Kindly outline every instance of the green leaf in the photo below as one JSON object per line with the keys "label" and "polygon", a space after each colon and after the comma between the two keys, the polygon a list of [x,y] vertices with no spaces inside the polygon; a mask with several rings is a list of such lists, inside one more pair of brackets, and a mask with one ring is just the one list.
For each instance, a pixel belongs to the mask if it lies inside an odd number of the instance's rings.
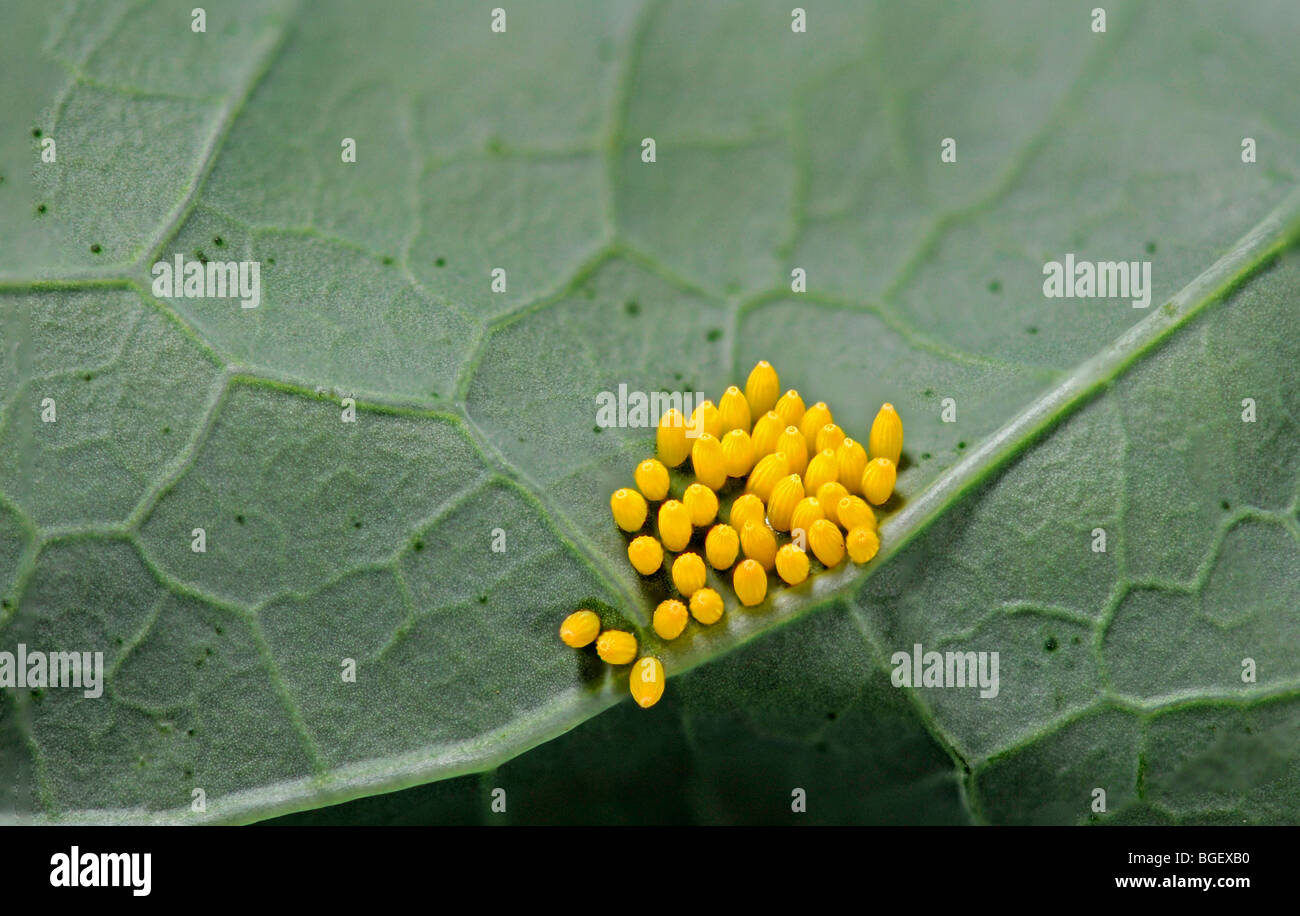
{"label": "green leaf", "polygon": [[[207,33],[191,33],[188,9],[103,3],[70,12],[27,7],[0,46],[27,78],[0,91],[0,226],[0,382],[0,646],[104,651],[108,675],[102,699],[63,689],[0,691],[0,818],[24,821],[244,821],[417,784],[430,818],[486,819],[484,792],[508,776],[513,820],[783,820],[793,786],[809,790],[809,820],[845,821],[1296,820],[1297,634],[1297,258],[1297,70],[1281,9],[1108,5],[1108,32],[1093,33],[1085,10],[988,2],[932,14],[911,3],[810,5],[808,34],[792,34],[783,6],[579,3],[510,9],[507,33],[491,33],[486,10],[403,8],[382,18],[347,5],[256,4],[210,11]],[[833,571],[665,647],[646,624],[665,587],[632,573],[606,500],[654,445],[645,429],[593,429],[596,393],[613,389],[722,391],[762,357],[860,437],[881,401],[897,405],[908,433],[899,484],[872,564]],[[582,603],[639,632],[670,674],[666,701],[647,713],[625,704],[627,677],[557,643],[558,620]],[[1151,259],[1155,289],[1148,313],[1117,299],[1045,300],[1041,265],[1068,252],[1087,260]],[[1001,693],[892,688],[889,657],[914,645],[1000,651]],[[151,264],[178,255],[262,262],[262,304],[152,296]],[[808,270],[809,292],[788,292],[792,268]],[[1240,161],[1243,136],[1258,140],[1259,163]],[[941,138],[957,138],[958,162],[940,162]],[[39,161],[44,137],[58,140],[57,163]],[[340,161],[342,138],[357,139],[357,163]],[[1107,553],[1089,549],[1095,527],[1109,532]],[[573,774],[590,786],[587,807],[574,799]],[[1241,682],[1244,657],[1257,661],[1257,683]]]}

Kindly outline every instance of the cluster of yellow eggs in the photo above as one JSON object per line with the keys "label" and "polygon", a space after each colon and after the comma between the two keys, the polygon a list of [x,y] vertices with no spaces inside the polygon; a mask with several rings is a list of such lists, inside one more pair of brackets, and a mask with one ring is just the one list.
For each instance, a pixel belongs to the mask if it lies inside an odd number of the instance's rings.
{"label": "cluster of yellow eggs", "polygon": [[[721,574],[731,570],[736,599],[749,608],[765,601],[770,571],[791,587],[804,582],[811,570],[809,551],[824,568],[836,567],[847,555],[855,564],[870,561],[880,548],[873,506],[884,505],[893,493],[903,438],[902,421],[891,404],[885,403],[874,418],[866,446],[847,436],[823,401],[807,406],[796,389],[781,393],[778,374],[768,362],[760,361],[749,374],[744,390],[730,386],[716,405],[708,400],[697,405],[688,420],[675,408],[665,412],[657,427],[657,457],[644,460],[635,470],[636,489],[620,488],[610,497],[613,519],[623,531],[635,534],[627,549],[630,564],[643,576],[655,575],[665,564],[665,550],[677,555],[671,562],[671,580],[685,602],[672,597],[658,604],[652,623],[658,637],[672,641],[684,631],[690,615],[703,625],[715,624],[724,614],[723,596],[708,586],[705,561]],[[627,664],[637,657],[636,637],[624,631],[601,630],[598,617],[589,610],[572,613],[561,628],[562,640],[574,647],[596,642],[599,657],[612,664]],[[640,706],[655,704],[663,693],[663,668],[657,659],[645,655],[632,670],[631,692]],[[670,498],[670,469],[690,458],[695,479],[678,499]],[[733,479],[744,480],[743,492],[730,504],[726,521],[719,521],[719,492]],[[647,523],[650,502],[658,502],[656,534],[638,534]],[[706,529],[703,556],[687,549],[696,531]]]}

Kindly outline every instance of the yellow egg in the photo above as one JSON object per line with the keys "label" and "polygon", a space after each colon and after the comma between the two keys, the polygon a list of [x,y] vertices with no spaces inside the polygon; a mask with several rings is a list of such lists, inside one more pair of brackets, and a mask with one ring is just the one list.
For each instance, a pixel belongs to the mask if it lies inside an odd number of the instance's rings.
{"label": "yellow egg", "polygon": [[810,453],[815,451],[817,434],[825,426],[833,422],[832,413],[825,402],[818,402],[807,408],[799,423],[800,432],[804,437],[807,449]]}
{"label": "yellow egg", "polygon": [[776,453],[785,455],[789,465],[790,473],[803,475],[808,463],[808,454],[806,444],[797,427],[790,425],[782,432],[777,442]]}
{"label": "yellow egg", "polygon": [[689,424],[690,430],[696,437],[702,434],[707,433],[715,438],[721,438],[722,428],[721,418],[717,406],[710,400],[703,400],[692,413]]}
{"label": "yellow egg", "polygon": [[560,637],[565,644],[575,648],[580,648],[588,645],[596,639],[600,630],[600,618],[592,611],[583,609],[576,611],[567,616],[560,627]]}
{"label": "yellow egg", "polygon": [[791,517],[790,532],[800,531],[807,532],[813,522],[819,519],[825,518],[825,513],[819,500],[815,497],[805,497],[796,506]]}
{"label": "yellow egg", "polygon": [[858,564],[865,563],[872,559],[879,550],[879,539],[875,530],[866,526],[859,526],[850,530],[846,538],[846,548],[851,559]]}
{"label": "yellow egg", "polygon": [[670,409],[663,415],[657,428],[656,441],[657,454],[662,462],[668,467],[677,467],[690,455],[691,444],[687,437],[684,416],[679,410]]}
{"label": "yellow egg", "polygon": [[804,497],[805,493],[802,481],[797,474],[790,474],[783,478],[774,486],[767,508],[767,517],[772,527],[779,531],[786,531],[790,529],[791,518],[795,508]]}
{"label": "yellow egg", "polygon": [[682,550],[690,540],[692,533],[690,515],[684,504],[676,500],[668,500],[661,504],[658,514],[658,525],[660,538],[667,549],[676,552]]}
{"label": "yellow egg", "polygon": [[721,618],[724,608],[723,601],[718,592],[711,588],[702,588],[690,595],[690,611],[692,616],[702,624],[708,625],[715,623]]}
{"label": "yellow egg", "polygon": [[867,462],[867,456],[866,451],[861,444],[851,438],[845,438],[837,450],[836,454],[837,458],[838,480],[850,493],[860,492],[862,472]]}
{"label": "yellow egg", "polygon": [[729,524],[737,531],[741,530],[747,521],[753,521],[761,524],[765,522],[766,514],[766,508],[761,498],[756,493],[747,493],[735,498],[729,513]]}
{"label": "yellow egg", "polygon": [[635,658],[637,650],[637,641],[634,635],[625,631],[613,630],[607,630],[602,632],[597,640],[597,653],[600,658],[610,664],[620,665],[629,663]]}
{"label": "yellow egg", "polygon": [[769,498],[772,489],[780,479],[792,473],[789,461],[784,454],[778,452],[764,457],[756,465],[747,482],[746,489],[765,501]]}
{"label": "yellow egg", "polygon": [[669,490],[670,480],[668,471],[664,464],[655,459],[646,459],[639,464],[634,473],[636,485],[646,499],[652,501],[659,501],[665,498]]}
{"label": "yellow egg", "polygon": [[751,559],[746,559],[736,566],[733,576],[733,587],[740,602],[744,605],[750,607],[758,605],[764,600],[767,588],[767,577],[764,568],[758,563]]}
{"label": "yellow egg", "polygon": [[875,505],[882,505],[889,500],[896,482],[896,468],[892,461],[886,458],[876,458],[867,464],[861,479],[861,490],[867,501]]}
{"label": "yellow egg", "polygon": [[768,361],[759,361],[754,367],[748,377],[745,388],[745,396],[751,411],[755,415],[760,415],[772,409],[776,402],[780,392],[778,374]]}
{"label": "yellow egg", "polygon": [[722,442],[724,465],[728,476],[738,478],[744,477],[751,471],[756,459],[755,453],[751,438],[746,431],[739,429],[733,429],[724,435]]}
{"label": "yellow egg", "polygon": [[786,544],[780,548],[777,554],[775,563],[777,572],[781,579],[790,585],[797,585],[806,579],[809,571],[809,560],[805,551],[793,544]]}
{"label": "yellow egg", "polygon": [[663,549],[659,542],[651,536],[643,535],[634,539],[628,546],[627,552],[629,560],[635,569],[642,575],[650,575],[656,572],[661,567],[663,559]]}
{"label": "yellow egg", "polygon": [[803,476],[806,489],[814,493],[824,484],[838,480],[838,461],[834,451],[828,449],[816,454],[809,462]]}
{"label": "yellow egg", "polygon": [[822,564],[829,568],[835,566],[843,559],[845,547],[843,537],[838,527],[828,520],[822,519],[812,523],[808,531],[808,544],[813,553]]}
{"label": "yellow egg", "polygon": [[790,389],[778,399],[773,409],[777,413],[785,427],[793,426],[797,428],[802,419],[805,412],[805,405],[797,390]]}
{"label": "yellow egg", "polygon": [[615,521],[622,530],[630,532],[640,529],[644,523],[648,510],[645,500],[639,492],[626,488],[621,488],[613,493],[610,500],[611,510]]}
{"label": "yellow egg", "polygon": [[732,430],[739,429],[748,433],[751,428],[751,421],[750,408],[745,396],[737,386],[729,386],[721,398],[718,406],[721,429],[723,435]]}
{"label": "yellow egg", "polygon": [[759,418],[754,427],[751,436],[756,460],[773,453],[776,449],[777,440],[785,428],[779,415],[772,411],[768,411]]}
{"label": "yellow egg", "polygon": [[715,436],[705,432],[695,439],[691,452],[694,471],[697,481],[714,490],[721,488],[726,483],[727,473],[721,443]]}
{"label": "yellow egg", "polygon": [[822,485],[816,489],[817,498],[823,509],[826,518],[838,523],[838,506],[840,501],[849,494],[848,490],[836,480]]}
{"label": "yellow egg", "polygon": [[647,656],[640,659],[634,667],[629,681],[630,691],[636,703],[642,708],[648,708],[654,705],[661,699],[665,686],[665,678],[662,664],[654,657]]}
{"label": "yellow egg", "polygon": [[691,522],[694,527],[704,527],[711,524],[714,520],[718,510],[718,500],[714,491],[700,483],[695,483],[688,486],[683,496],[682,502],[686,507],[690,516]]}
{"label": "yellow egg", "polygon": [[901,419],[891,403],[885,403],[880,409],[873,421],[869,436],[869,450],[872,458],[884,458],[896,465],[900,459],[903,440],[903,430]]}
{"label": "yellow egg", "polygon": [[707,580],[705,564],[702,558],[696,553],[689,552],[680,554],[673,563],[672,576],[675,585],[681,594],[689,596],[703,587]]}
{"label": "yellow egg", "polygon": [[751,522],[746,522],[740,533],[741,549],[746,557],[756,561],[765,569],[772,569],[777,549],[777,542],[774,532],[764,524]]}
{"label": "yellow egg", "polygon": [[739,536],[737,532],[731,525],[723,523],[713,526],[706,537],[705,550],[709,562],[716,570],[727,570],[734,564],[739,551]]}
{"label": "yellow egg", "polygon": [[657,606],[653,616],[653,627],[657,635],[666,640],[672,640],[678,637],[684,629],[688,619],[686,606],[682,601],[675,599],[668,599],[663,601]]}
{"label": "yellow egg", "polygon": [[842,527],[847,530],[862,526],[866,526],[874,530],[876,529],[876,519],[870,506],[861,498],[857,496],[847,496],[842,498],[837,508],[837,520]]}
{"label": "yellow egg", "polygon": [[828,423],[818,431],[815,442],[815,451],[819,452],[827,450],[835,451],[845,438],[845,434],[841,427],[833,423]]}

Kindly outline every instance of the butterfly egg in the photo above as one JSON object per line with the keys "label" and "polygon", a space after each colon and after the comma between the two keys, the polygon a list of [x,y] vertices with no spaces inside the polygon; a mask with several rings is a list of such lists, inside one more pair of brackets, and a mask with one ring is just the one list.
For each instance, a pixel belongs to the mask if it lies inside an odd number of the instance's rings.
{"label": "butterfly egg", "polygon": [[870,430],[868,446],[871,458],[885,458],[897,465],[900,458],[903,439],[903,430],[901,419],[891,403],[884,403],[874,419]]}
{"label": "butterfly egg", "polygon": [[692,525],[696,527],[704,527],[713,523],[718,511],[718,500],[714,491],[700,483],[693,483],[687,487],[682,500],[688,511]]}
{"label": "butterfly egg", "polygon": [[806,552],[793,544],[786,544],[780,548],[777,554],[775,563],[777,572],[781,579],[789,585],[798,585],[807,578],[810,564]]}
{"label": "butterfly egg", "polygon": [[673,408],[659,418],[659,427],[655,432],[655,451],[659,456],[659,460],[672,469],[684,461],[691,452],[691,443],[686,437],[686,419],[680,410]]}
{"label": "butterfly egg", "polygon": [[722,617],[724,608],[723,600],[718,592],[711,588],[700,588],[690,596],[690,613],[699,623],[707,625],[715,623]]}
{"label": "butterfly egg", "polygon": [[606,630],[600,634],[597,640],[597,653],[600,658],[609,664],[620,665],[629,663],[635,658],[637,650],[637,641],[634,635],[625,631],[615,630]]}
{"label": "butterfly egg", "polygon": [[662,697],[665,686],[665,678],[662,664],[654,657],[646,656],[638,660],[631,673],[629,684],[631,694],[638,705],[644,709],[655,705]]}
{"label": "butterfly egg", "polygon": [[819,519],[825,518],[825,512],[819,500],[815,497],[804,497],[796,506],[791,516],[790,531],[807,531],[813,522]]}
{"label": "butterfly egg", "polygon": [[787,459],[791,473],[802,475],[808,464],[808,456],[807,447],[803,437],[796,426],[790,425],[782,432],[777,442],[776,453],[785,455]]}
{"label": "butterfly egg", "polygon": [[740,533],[741,550],[747,558],[758,562],[763,569],[770,570],[773,566],[777,549],[777,542],[775,534],[765,523],[746,522]]}
{"label": "butterfly egg", "polygon": [[817,402],[806,410],[799,423],[800,431],[804,438],[808,451],[813,452],[816,448],[816,438],[818,433],[824,426],[833,422],[832,413],[825,402]]}
{"label": "butterfly egg", "polygon": [[867,463],[867,454],[865,448],[853,438],[845,438],[837,450],[836,455],[839,482],[851,493],[856,493],[860,491],[862,473]]}
{"label": "butterfly egg", "polygon": [[828,449],[815,454],[808,464],[803,476],[806,489],[814,493],[826,483],[838,481],[838,463],[835,451]]}
{"label": "butterfly egg", "polygon": [[861,490],[867,501],[875,505],[883,505],[891,497],[896,481],[896,469],[894,463],[886,458],[876,458],[867,464],[861,479]]}
{"label": "butterfly egg", "polygon": [[727,473],[721,443],[713,434],[703,433],[696,439],[692,448],[692,462],[695,475],[699,482],[712,489],[717,490],[726,483]]}
{"label": "butterfly egg", "polygon": [[772,409],[780,394],[779,377],[772,365],[766,361],[759,361],[750,372],[745,387],[745,397],[753,415],[760,415]]}
{"label": "butterfly egg", "polygon": [[835,451],[846,437],[844,431],[836,423],[829,423],[818,429],[814,445],[817,452],[828,450]]}
{"label": "butterfly egg", "polygon": [[562,623],[559,631],[560,637],[565,644],[575,648],[580,648],[588,645],[596,639],[600,631],[600,620],[597,614],[592,611],[583,609],[576,611],[567,616]]}
{"label": "butterfly egg", "polygon": [[833,523],[826,519],[822,519],[812,523],[808,531],[808,544],[813,553],[822,564],[828,568],[836,566],[843,558],[845,549],[844,540],[839,528]]}
{"label": "butterfly egg", "polygon": [[739,429],[734,429],[724,434],[722,441],[723,456],[725,469],[728,477],[740,478],[745,476],[751,471],[756,459],[755,453],[751,438],[745,430]]}
{"label": "butterfly egg", "polygon": [[805,405],[798,391],[794,389],[790,389],[778,399],[773,409],[781,419],[784,427],[794,426],[797,428],[802,419],[805,412]]}
{"label": "butterfly egg", "polygon": [[635,470],[634,477],[637,487],[646,499],[652,501],[662,501],[668,493],[670,482],[669,474],[664,464],[653,458],[642,461]]}
{"label": "butterfly egg", "polygon": [[674,584],[680,593],[689,596],[705,586],[707,580],[706,569],[703,559],[696,553],[690,552],[679,555],[674,562],[672,568],[672,576]]}
{"label": "butterfly egg", "polygon": [[691,431],[697,436],[707,433],[715,438],[720,438],[722,431],[722,425],[720,415],[717,407],[710,399],[700,402],[691,415],[689,426]]}
{"label": "butterfly egg", "polygon": [[664,546],[669,550],[676,552],[686,547],[692,535],[692,528],[689,512],[682,502],[675,500],[668,500],[661,504],[658,514],[658,525],[660,538]]}
{"label": "butterfly egg", "polygon": [[643,535],[634,539],[628,546],[627,551],[629,560],[633,567],[642,575],[650,575],[656,572],[661,567],[663,560],[663,548],[654,537]]}
{"label": "butterfly egg", "polygon": [[733,587],[740,602],[747,607],[753,607],[763,602],[767,589],[767,575],[762,565],[752,559],[747,559],[738,564],[733,574]]}
{"label": "butterfly egg", "polygon": [[780,416],[773,411],[768,411],[760,417],[754,426],[751,438],[753,445],[756,460],[775,452],[777,440],[786,427],[782,422]]}
{"label": "butterfly egg", "polygon": [[781,478],[789,475],[792,471],[789,461],[784,454],[777,452],[760,459],[749,478],[745,489],[765,502],[770,497],[772,489]]}
{"label": "butterfly egg", "polygon": [[798,474],[790,474],[783,478],[774,486],[767,508],[768,519],[774,529],[781,531],[789,531],[791,524],[791,518],[795,508],[805,495],[803,483]]}
{"label": "butterfly egg", "polygon": [[859,496],[847,496],[841,499],[837,507],[836,517],[841,527],[847,530],[864,526],[868,527],[872,530],[876,530],[877,524],[873,509]]}
{"label": "butterfly egg", "polygon": [[639,492],[626,488],[620,488],[612,494],[610,504],[612,513],[617,525],[623,530],[629,532],[635,531],[641,528],[645,521],[648,509],[645,500]]}
{"label": "butterfly egg", "polygon": [[718,408],[722,434],[738,428],[748,433],[752,425],[750,407],[745,396],[737,386],[729,386],[723,394],[719,402]]}
{"label": "butterfly egg", "polygon": [[736,530],[730,525],[725,523],[712,526],[706,537],[705,546],[705,551],[709,564],[719,571],[729,569],[734,563],[739,551],[739,536]]}
{"label": "butterfly egg", "polygon": [[816,496],[825,513],[825,517],[834,522],[839,522],[838,515],[838,504],[844,497],[849,495],[847,488],[836,480],[822,485],[816,489]]}
{"label": "butterfly egg", "polygon": [[731,527],[738,531],[742,529],[746,521],[752,521],[762,524],[766,517],[766,510],[765,505],[761,498],[754,493],[747,493],[737,497],[733,502],[729,514],[729,520]]}
{"label": "butterfly egg", "polygon": [[659,603],[654,612],[652,622],[653,628],[657,635],[663,639],[668,640],[676,639],[683,632],[688,620],[688,614],[686,606],[683,602],[677,599],[668,599]]}
{"label": "butterfly egg", "polygon": [[864,525],[852,528],[846,537],[846,546],[848,554],[854,563],[862,564],[867,562],[875,556],[879,549],[880,544],[878,535],[875,530]]}

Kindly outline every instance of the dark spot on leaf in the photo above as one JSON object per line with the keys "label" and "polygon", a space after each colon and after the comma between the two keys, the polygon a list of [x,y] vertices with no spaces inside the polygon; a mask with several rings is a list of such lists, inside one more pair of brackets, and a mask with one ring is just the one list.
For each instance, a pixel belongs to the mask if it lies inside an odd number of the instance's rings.
{"label": "dark spot on leaf", "polygon": [[595,425],[592,429],[593,433],[598,434],[602,432],[602,427]]}
{"label": "dark spot on leaf", "polygon": [[189,768],[185,768],[184,774],[187,779],[192,778],[194,772]]}
{"label": "dark spot on leaf", "polygon": [[47,205],[43,203],[37,205],[36,210],[37,214],[44,214],[47,210]]}
{"label": "dark spot on leaf", "polygon": [[1059,644],[1057,638],[1054,636],[1050,636],[1045,643],[1045,650],[1048,652],[1055,652]]}
{"label": "dark spot on leaf", "polygon": [[957,444],[957,448],[960,450],[965,448],[966,446],[966,442],[964,441],[959,441]]}
{"label": "dark spot on leaf", "polygon": [[93,377],[92,373],[85,373],[82,377],[84,381],[90,381]]}
{"label": "dark spot on leaf", "polygon": [[1080,637],[1076,635],[1072,637],[1071,642],[1075,645],[1080,645],[1081,641]]}
{"label": "dark spot on leaf", "polygon": [[439,256],[435,261],[435,266],[442,268],[441,267],[445,266],[446,262],[445,258]]}
{"label": "dark spot on leaf", "polygon": [[706,333],[706,339],[710,342],[715,342],[721,338],[723,333],[721,329],[713,328]]}
{"label": "dark spot on leaf", "polygon": [[830,722],[836,720],[837,716],[836,712],[832,711],[827,713],[827,718]]}
{"label": "dark spot on leaf", "polygon": [[162,433],[165,435],[170,434],[171,430],[169,426],[164,426],[162,429]]}
{"label": "dark spot on leaf", "polygon": [[485,144],[488,152],[495,155],[499,155],[503,153],[505,148],[503,142],[499,137],[493,136],[488,139]]}
{"label": "dark spot on leaf", "polygon": [[1038,328],[1035,326],[1030,326],[1026,329],[1026,333],[1032,335],[1036,335],[1038,332]]}
{"label": "dark spot on leaf", "polygon": [[214,627],[215,632],[219,635],[223,634],[223,629],[219,624]]}
{"label": "dark spot on leaf", "polygon": [[361,529],[363,524],[359,521],[354,521],[353,525],[354,529]]}
{"label": "dark spot on leaf", "polygon": [[12,607],[11,601],[7,598],[3,599],[0,599],[0,607],[7,609]]}
{"label": "dark spot on leaf", "polygon": [[638,302],[634,300],[630,300],[625,303],[625,312],[630,316],[636,317],[640,312],[640,306]]}
{"label": "dark spot on leaf", "polygon": [[421,540],[416,540],[413,544],[413,549],[418,552],[423,550],[424,546],[424,542]]}
{"label": "dark spot on leaf", "polygon": [[1230,508],[1230,503],[1226,500],[1221,502],[1221,507],[1224,511],[1228,511]]}
{"label": "dark spot on leaf", "polygon": [[275,258],[272,257],[267,259],[267,263],[270,265],[274,265],[276,263]]}
{"label": "dark spot on leaf", "polygon": [[224,246],[224,241],[222,237],[218,236],[213,239],[214,244],[218,247]]}
{"label": "dark spot on leaf", "polygon": [[934,392],[932,388],[928,388],[922,393],[926,397],[934,397]]}
{"label": "dark spot on leaf", "polygon": [[1146,245],[1146,252],[1150,254],[1156,253],[1157,248],[1157,244],[1153,241],[1149,241]]}
{"label": "dark spot on leaf", "polygon": [[488,600],[488,596],[485,594],[479,596],[479,600],[480,604],[486,604]]}
{"label": "dark spot on leaf", "polygon": [[677,381],[681,381],[682,377],[682,373],[674,373],[674,380]]}
{"label": "dark spot on leaf", "polygon": [[186,731],[187,736],[192,737],[194,736],[195,730],[191,728]]}
{"label": "dark spot on leaf", "polygon": [[991,293],[998,293],[1002,290],[1002,285],[1000,281],[996,279],[989,281],[988,288]]}
{"label": "dark spot on leaf", "polygon": [[42,136],[42,131],[38,128],[34,128],[32,131],[32,136],[38,138]]}
{"label": "dark spot on leaf", "polygon": [[235,521],[242,526],[245,522],[245,516],[241,514],[237,514],[235,517]]}
{"label": "dark spot on leaf", "polygon": [[931,454],[927,452],[921,454],[921,460],[928,460],[931,458]]}
{"label": "dark spot on leaf", "polygon": [[98,243],[95,243],[90,246],[90,252],[97,254],[101,253],[102,249]]}
{"label": "dark spot on leaf", "polygon": [[390,266],[394,264],[394,258],[391,256],[384,256],[382,259],[382,263],[386,266]]}

